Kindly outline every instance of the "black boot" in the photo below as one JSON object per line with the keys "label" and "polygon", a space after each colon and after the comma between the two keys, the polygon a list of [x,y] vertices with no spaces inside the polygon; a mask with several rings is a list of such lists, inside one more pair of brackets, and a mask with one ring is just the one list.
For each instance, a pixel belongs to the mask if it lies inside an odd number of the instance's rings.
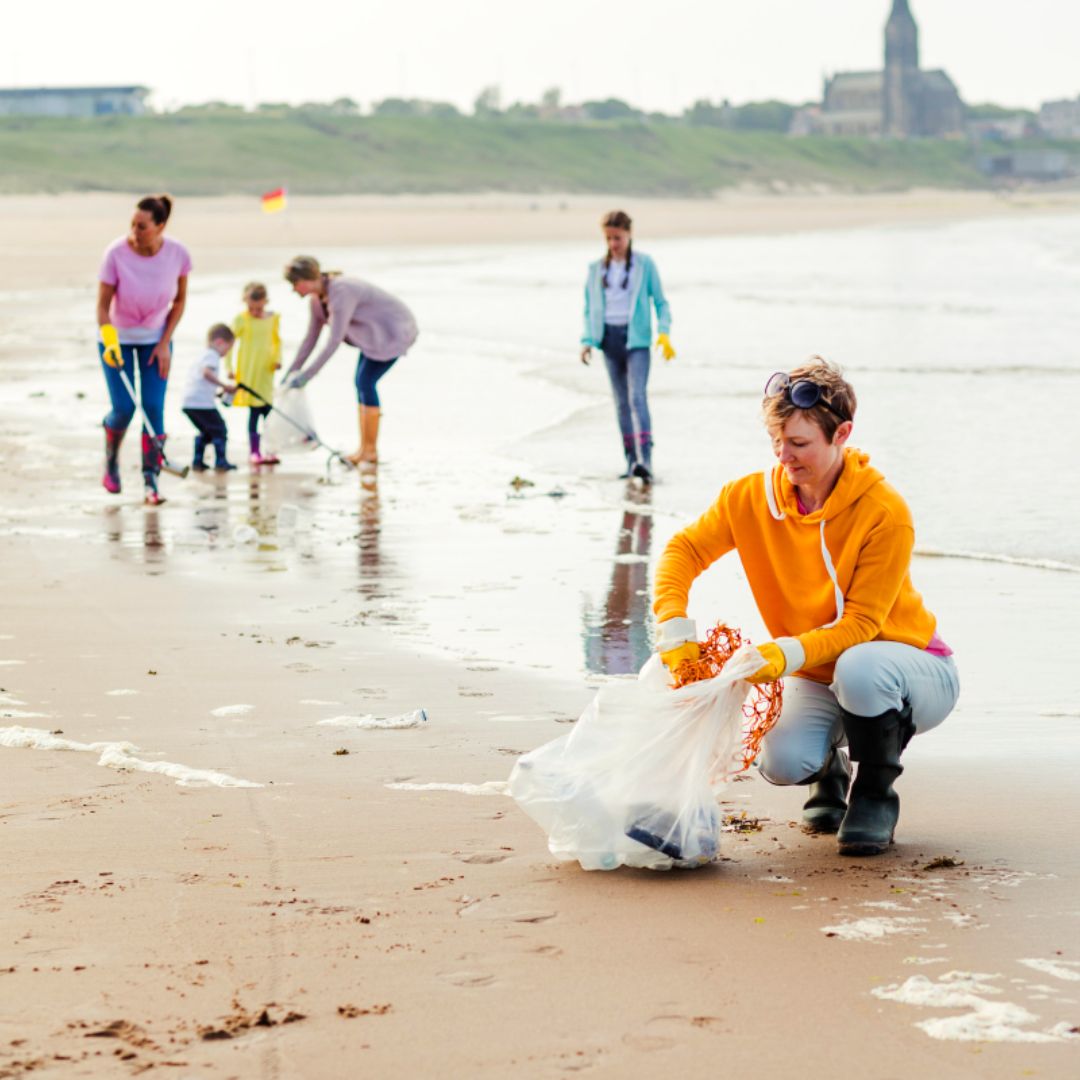
{"label": "black boot", "polygon": [[207,442],[206,438],[200,433],[195,436],[192,467],[193,471],[200,472],[206,471],[206,466],[204,458]]}
{"label": "black boot", "polygon": [[215,451],[215,471],[222,472],[235,470],[236,466],[227,460],[226,451],[226,438],[220,436],[213,439],[212,444]]}
{"label": "black boot", "polygon": [[651,438],[641,440],[639,447],[639,459],[632,469],[632,475],[640,479],[646,484],[650,484],[653,478],[652,471],[651,452],[653,444]]}
{"label": "black boot", "polygon": [[619,479],[628,479],[634,476],[634,469],[637,462],[637,456],[635,447],[632,440],[624,435],[624,452],[626,460],[626,467],[624,472],[620,475]]}
{"label": "black boot", "polygon": [[851,758],[858,766],[851,789],[849,805],[838,834],[839,852],[846,855],[875,855],[884,852],[892,842],[899,814],[899,800],[891,784],[903,771],[898,759],[914,732],[910,704],[899,710],[889,710],[875,717],[860,717],[841,709],[841,715]]}
{"label": "black boot", "polygon": [[834,746],[819,772],[807,781],[811,786],[809,797],[803,807],[803,827],[808,833],[836,833],[840,827],[847,809],[846,799],[851,777],[851,770],[846,756],[840,748]]}

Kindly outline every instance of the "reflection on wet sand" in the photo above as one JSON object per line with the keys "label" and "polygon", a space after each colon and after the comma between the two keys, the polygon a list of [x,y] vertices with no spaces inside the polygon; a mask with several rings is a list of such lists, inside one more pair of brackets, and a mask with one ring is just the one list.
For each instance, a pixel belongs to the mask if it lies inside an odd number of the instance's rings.
{"label": "reflection on wet sand", "polygon": [[652,526],[650,489],[630,485],[617,539],[611,574],[603,608],[586,605],[583,616],[586,669],[590,672],[615,675],[636,674],[648,659],[652,649],[649,627],[649,566]]}

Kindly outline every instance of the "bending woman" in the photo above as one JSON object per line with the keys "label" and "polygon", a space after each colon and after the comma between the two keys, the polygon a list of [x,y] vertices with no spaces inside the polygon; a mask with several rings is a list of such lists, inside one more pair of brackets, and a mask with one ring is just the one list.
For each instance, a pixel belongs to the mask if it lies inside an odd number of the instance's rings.
{"label": "bending woman", "polygon": [[[855,392],[835,367],[816,357],[807,365],[769,379],[762,412],[779,467],[728,483],[708,512],[670,541],[657,568],[654,609],[658,622],[658,649],[670,670],[699,654],[694,623],[686,617],[689,590],[695,578],[728,551],[737,550],[762,617],[775,640],[761,646],[763,665],[750,680],[763,683],[787,676],[781,718],[764,740],[759,769],[771,783],[812,785],[802,818],[810,832],[838,832],[840,854],[871,855],[883,852],[892,842],[900,805],[891,783],[901,774],[900,756],[912,736],[937,727],[952,711],[960,691],[956,666],[909,574],[915,534],[908,506],[861,451],[848,447],[856,406]],[[848,795],[851,772],[842,744],[859,767]]]}
{"label": "bending woman", "polygon": [[172,198],[164,194],[143,197],[136,205],[128,235],[117,239],[106,249],[99,273],[97,320],[99,327],[112,324],[119,334],[120,356],[99,341],[98,349],[112,407],[105,418],[105,470],[102,482],[107,491],[117,494],[121,489],[118,457],[120,446],[136,407],[120,375],[122,370],[134,387],[137,383],[143,414],[155,433],[153,438],[144,424],[142,435],[142,462],[146,502],[154,505],[163,501],[157,487],[164,446],[164,403],[172,351],[172,337],[185,309],[187,282],[193,264],[183,244],[163,235],[172,210]]}
{"label": "bending woman", "polygon": [[[286,375],[287,386],[303,386],[317,374],[343,342],[360,348],[355,380],[359,404],[360,447],[348,459],[355,464],[378,464],[377,443],[381,414],[377,383],[413,344],[418,336],[417,324],[411,311],[401,300],[367,282],[323,271],[315,257],[297,256],[285,267],[285,277],[299,296],[311,298],[309,329]],[[313,362],[305,369],[303,365],[312,352],[326,323],[330,325],[329,338]]]}
{"label": "bending woman", "polygon": [[658,330],[656,342],[668,362],[677,355],[670,341],[671,313],[660,283],[659,274],[651,257],[632,248],[632,220],[625,212],[618,210],[606,214],[601,222],[607,250],[605,256],[590,265],[585,288],[584,329],[582,339],[581,363],[589,364],[593,347],[602,349],[611,383],[627,466],[621,478],[637,476],[647,483],[652,480],[652,430],[646,390],[649,373],[652,332],[652,311],[655,307]]}

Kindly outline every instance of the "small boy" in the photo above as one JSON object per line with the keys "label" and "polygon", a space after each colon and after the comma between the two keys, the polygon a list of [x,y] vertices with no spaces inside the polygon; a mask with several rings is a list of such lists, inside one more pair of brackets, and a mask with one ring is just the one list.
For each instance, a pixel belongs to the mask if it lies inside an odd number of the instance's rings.
{"label": "small boy", "polygon": [[234,342],[234,333],[227,325],[219,323],[209,329],[207,341],[208,347],[201,357],[190,369],[182,407],[184,413],[200,433],[195,436],[192,470],[205,471],[204,453],[207,445],[212,445],[215,451],[215,470],[223,472],[237,468],[226,458],[227,427],[216,407],[216,387],[228,393],[235,392],[236,385],[219,377],[220,358],[228,353]]}

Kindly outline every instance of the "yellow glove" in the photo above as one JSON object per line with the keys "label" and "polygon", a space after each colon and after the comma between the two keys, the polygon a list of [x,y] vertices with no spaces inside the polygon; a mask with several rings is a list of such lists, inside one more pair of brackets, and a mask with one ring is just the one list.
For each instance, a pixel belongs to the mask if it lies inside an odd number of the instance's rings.
{"label": "yellow glove", "polygon": [[700,647],[696,641],[689,641],[667,652],[661,653],[661,660],[673,675],[681,663],[688,660],[696,662],[700,657]]}
{"label": "yellow glove", "polygon": [[114,368],[121,368],[123,364],[122,353],[116,328],[110,324],[105,324],[100,327],[102,342],[104,349],[102,358],[106,364]]}
{"label": "yellow glove", "polygon": [[773,682],[781,678],[786,669],[787,661],[784,653],[778,645],[772,642],[768,642],[758,647],[758,650],[765,662],[763,666],[748,677],[748,681],[753,684]]}
{"label": "yellow glove", "polygon": [[657,338],[656,342],[656,346],[660,349],[665,361],[670,361],[676,357],[676,352],[671,343],[669,336],[665,333],[660,333]]}

